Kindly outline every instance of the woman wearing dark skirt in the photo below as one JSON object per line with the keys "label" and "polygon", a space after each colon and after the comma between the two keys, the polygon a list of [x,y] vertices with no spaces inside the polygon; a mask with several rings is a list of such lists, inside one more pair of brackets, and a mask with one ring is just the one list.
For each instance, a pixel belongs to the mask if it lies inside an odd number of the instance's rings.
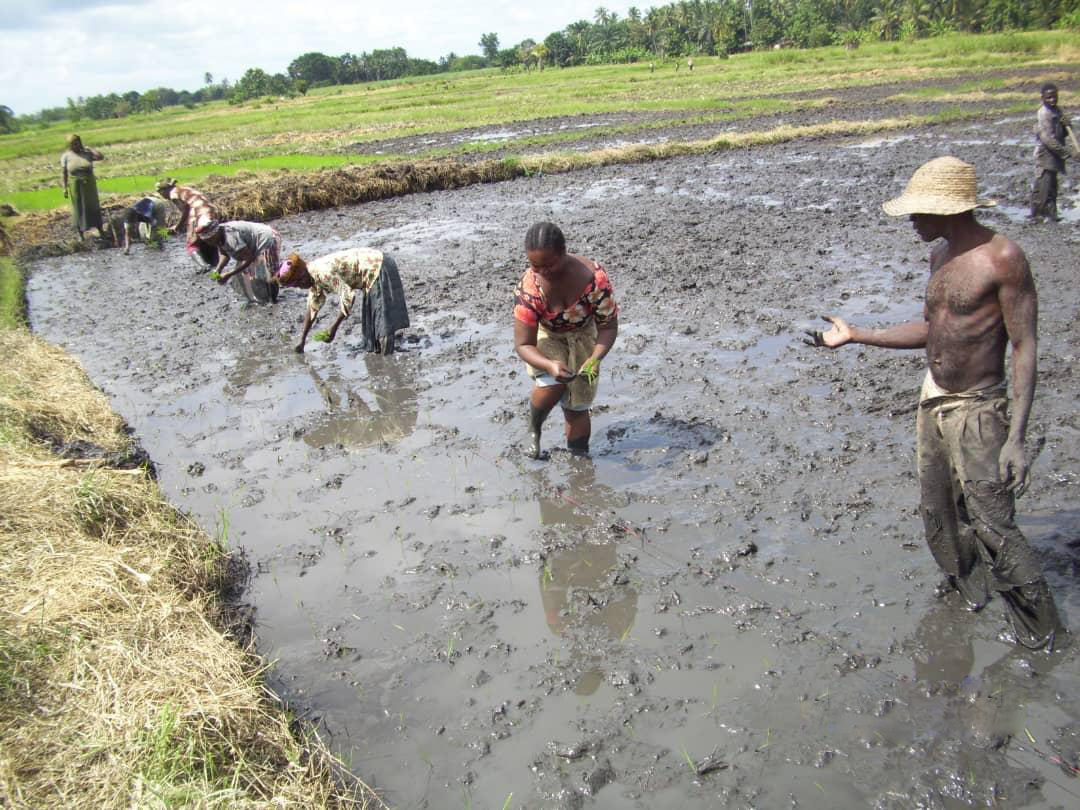
{"label": "woman wearing dark skirt", "polygon": [[73,224],[79,235],[80,240],[84,238],[84,233],[91,228],[96,228],[99,234],[103,234],[103,225],[96,182],[93,171],[93,162],[103,160],[104,156],[99,151],[85,147],[78,135],[70,135],[67,142],[69,148],[62,154],[61,161],[64,196],[71,199]]}

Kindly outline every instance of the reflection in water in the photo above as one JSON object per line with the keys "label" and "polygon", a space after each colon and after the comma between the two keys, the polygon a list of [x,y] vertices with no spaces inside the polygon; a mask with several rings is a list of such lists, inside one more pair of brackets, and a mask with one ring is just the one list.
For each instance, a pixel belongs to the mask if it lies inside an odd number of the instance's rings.
{"label": "reflection in water", "polygon": [[975,659],[971,635],[973,628],[972,616],[943,600],[935,602],[923,617],[914,634],[915,645],[912,657],[915,679],[932,684],[958,684],[970,675]]}
{"label": "reflection in water", "polygon": [[278,364],[271,359],[253,352],[240,355],[235,364],[225,377],[225,393],[242,401],[249,386],[266,381],[279,370]]}
{"label": "reflection in water", "polygon": [[337,443],[349,447],[363,447],[385,442],[395,442],[409,435],[415,428],[418,416],[417,392],[410,385],[396,358],[365,354],[363,359],[368,371],[366,387],[376,404],[374,409],[351,388],[349,383],[334,371],[322,379],[310,365],[305,364],[328,410],[304,433],[303,440],[315,448]]}
{"label": "reflection in water", "polygon": [[1039,685],[1061,662],[1075,657],[1065,651],[1050,653],[1028,651],[1017,645],[1009,645],[998,659],[976,671],[977,656],[974,635],[977,621],[974,614],[960,607],[955,600],[946,599],[934,603],[923,617],[914,633],[912,657],[920,699],[929,694],[954,696],[945,703],[931,701],[928,708],[936,715],[935,723],[945,720],[944,730],[936,735],[943,737],[958,731],[965,740],[984,748],[997,748],[1006,744],[1011,736],[1022,740],[1027,724],[1031,722],[1023,708]]}
{"label": "reflection in water", "polygon": [[[589,695],[596,691],[605,676],[602,670],[603,653],[596,641],[596,632],[611,640],[623,640],[632,627],[636,613],[637,591],[625,583],[615,584],[616,575],[620,567],[616,544],[611,542],[598,544],[582,541],[575,546],[554,550],[548,555],[539,579],[542,602],[548,626],[553,634],[566,637],[573,642],[571,656],[582,671],[573,689],[577,695]],[[593,519],[575,504],[610,501],[614,493],[606,487],[595,484],[595,470],[590,459],[573,459],[574,468],[569,477],[567,489],[542,494],[539,499],[541,523],[545,525],[592,525]]]}

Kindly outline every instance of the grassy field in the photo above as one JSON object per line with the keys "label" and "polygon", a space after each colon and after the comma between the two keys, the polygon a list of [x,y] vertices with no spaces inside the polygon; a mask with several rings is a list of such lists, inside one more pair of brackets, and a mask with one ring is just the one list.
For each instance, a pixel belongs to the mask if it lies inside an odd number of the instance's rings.
{"label": "grassy field", "polygon": [[[356,145],[389,138],[438,133],[554,116],[633,112],[670,114],[683,123],[746,118],[767,112],[799,109],[821,102],[780,96],[893,82],[961,80],[961,88],[948,91],[954,96],[1012,89],[1006,81],[984,78],[990,70],[1080,63],[1080,43],[1068,32],[1035,32],[978,36],[956,35],[907,43],[880,43],[849,51],[839,48],[773,51],[695,60],[696,70],[675,71],[669,61],[651,71],[648,64],[582,67],[525,74],[489,70],[320,89],[293,100],[260,100],[235,107],[221,101],[192,109],[177,108],[110,121],[81,121],[0,137],[0,199],[25,212],[62,208],[58,162],[66,134],[74,130],[108,157],[97,170],[101,192],[128,195],[149,191],[155,179],[168,175],[196,185],[213,176],[225,177],[285,169],[297,173],[374,162],[393,162],[403,157],[389,153],[374,158],[348,154]],[[459,147],[435,149],[411,159],[497,150],[524,155],[534,146],[597,136],[593,131],[511,139],[492,144],[463,142]],[[646,119],[611,131],[628,134],[660,125]],[[945,95],[945,91],[928,86],[910,91],[923,100]],[[1030,99],[1030,88],[1017,88],[1017,99]]]}

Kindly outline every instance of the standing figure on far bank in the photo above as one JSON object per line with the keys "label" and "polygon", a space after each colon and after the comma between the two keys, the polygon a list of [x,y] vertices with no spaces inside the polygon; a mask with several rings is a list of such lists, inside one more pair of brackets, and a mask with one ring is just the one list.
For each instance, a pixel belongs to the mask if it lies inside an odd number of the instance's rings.
{"label": "standing figure on far bank", "polygon": [[1058,174],[1066,172],[1066,159],[1070,156],[1066,143],[1066,128],[1071,126],[1070,119],[1057,107],[1058,89],[1053,83],[1045,83],[1041,89],[1042,104],[1037,114],[1035,159],[1038,173],[1032,195],[1031,216],[1036,219],[1043,217],[1055,222],[1060,221],[1057,205],[1058,189]]}
{"label": "standing figure on far bank", "polygon": [[94,228],[104,237],[102,217],[96,183],[93,170],[93,163],[105,159],[101,152],[84,146],[79,135],[73,134],[67,138],[67,150],[61,155],[62,181],[65,199],[70,197],[73,223],[81,241],[87,229]]}
{"label": "standing figure on far bank", "polygon": [[530,227],[524,240],[529,266],[515,291],[514,328],[515,349],[535,383],[530,399],[530,441],[527,454],[536,459],[544,458],[540,443],[542,425],[555,405],[562,405],[566,424],[565,431],[567,447],[574,455],[588,455],[591,432],[590,408],[596,394],[600,363],[613,346],[618,332],[618,309],[612,285],[603,267],[597,262],[566,252],[565,238],[558,226],[549,222],[539,222]]}
{"label": "standing figure on far bank", "polygon": [[[1025,254],[1015,243],[976,221],[976,177],[974,167],[953,157],[939,157],[916,169],[903,194],[883,205],[887,215],[908,217],[923,242],[943,241],[932,250],[923,319],[879,329],[857,328],[836,317],[825,317],[833,325],[825,332],[811,332],[812,345],[834,349],[849,343],[896,349],[925,349],[929,366],[919,396],[917,420],[917,465],[921,491],[921,511],[930,552],[946,576],[940,592],[958,591],[973,612],[981,609],[995,590],[1005,603],[1017,643],[1031,649],[1051,649],[1064,630],[1037,556],[1015,523],[1015,499],[1029,483],[1025,436],[1036,383],[1037,351],[1037,301],[1035,285]],[[1005,373],[1005,351],[1011,346],[1012,379],[1011,415]]]}

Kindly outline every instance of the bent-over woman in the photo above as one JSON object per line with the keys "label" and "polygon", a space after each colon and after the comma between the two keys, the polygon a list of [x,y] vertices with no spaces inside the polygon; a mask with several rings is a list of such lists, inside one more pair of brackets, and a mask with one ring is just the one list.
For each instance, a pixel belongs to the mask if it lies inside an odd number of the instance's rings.
{"label": "bent-over woman", "polygon": [[367,352],[393,353],[396,332],[410,325],[404,294],[396,262],[390,255],[372,248],[353,248],[332,253],[307,263],[298,254],[291,254],[282,264],[278,273],[279,285],[309,290],[301,340],[294,351],[303,353],[307,336],[328,294],[333,293],[339,297],[339,314],[329,331],[316,334],[316,340],[332,342],[340,325],[349,316],[357,292],[362,292],[362,321],[363,347]]}
{"label": "bent-over woman", "polygon": [[215,206],[201,193],[192,188],[178,185],[175,179],[169,178],[158,183],[156,189],[160,196],[173,203],[180,213],[179,222],[170,229],[174,233],[178,233],[182,227],[186,230],[187,253],[193,258],[200,257],[208,270],[216,264],[219,258],[214,251],[207,251],[198,236],[197,231],[211,222],[220,220],[219,214]]}
{"label": "bent-over woman", "polygon": [[123,246],[125,255],[129,254],[131,243],[135,237],[140,237],[147,241],[153,240],[155,230],[167,227],[166,202],[149,197],[144,197],[131,206],[127,207],[110,218],[106,225],[115,247]]}
{"label": "bent-over woman", "polygon": [[530,399],[530,432],[529,455],[540,460],[547,455],[541,451],[540,439],[543,423],[557,403],[563,408],[567,447],[574,455],[587,455],[591,433],[590,407],[595,397],[600,362],[612,348],[618,334],[618,309],[612,285],[603,267],[597,262],[566,252],[565,238],[559,227],[549,221],[533,224],[526,234],[525,245],[529,266],[515,291],[514,322],[515,349],[535,383]]}
{"label": "bent-over woman", "polygon": [[[280,264],[281,238],[277,231],[264,224],[237,220],[223,223],[212,221],[202,226],[196,233],[201,241],[217,249],[220,256],[214,271],[219,274],[217,281],[222,285],[234,278],[234,287],[250,301],[265,303],[276,302],[278,293],[277,270]],[[236,261],[236,266],[226,274],[221,272],[231,259]]]}
{"label": "bent-over woman", "polygon": [[73,134],[67,138],[67,150],[61,155],[62,181],[65,198],[71,198],[73,224],[81,241],[87,229],[96,228],[99,234],[104,236],[102,217],[96,181],[93,170],[93,163],[105,159],[101,152],[84,146],[79,135]]}

